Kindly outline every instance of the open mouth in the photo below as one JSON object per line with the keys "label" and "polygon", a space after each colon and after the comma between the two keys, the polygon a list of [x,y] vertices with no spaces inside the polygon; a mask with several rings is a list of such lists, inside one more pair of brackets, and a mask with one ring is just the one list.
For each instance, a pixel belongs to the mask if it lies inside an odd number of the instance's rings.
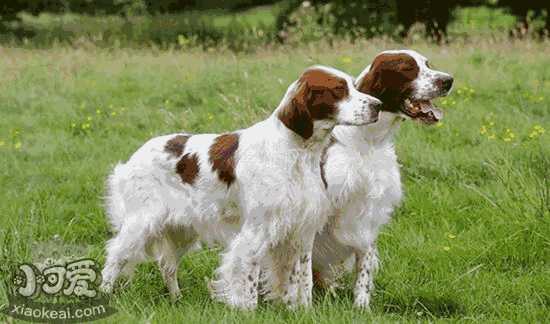
{"label": "open mouth", "polygon": [[434,124],[441,120],[443,115],[443,112],[435,107],[430,100],[420,100],[406,99],[402,107],[401,111],[406,115],[412,119],[418,120],[426,124]]}

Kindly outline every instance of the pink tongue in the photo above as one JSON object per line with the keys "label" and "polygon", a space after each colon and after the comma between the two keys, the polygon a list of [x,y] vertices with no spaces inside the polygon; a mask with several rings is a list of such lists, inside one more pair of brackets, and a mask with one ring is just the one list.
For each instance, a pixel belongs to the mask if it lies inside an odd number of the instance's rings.
{"label": "pink tongue", "polygon": [[443,116],[443,112],[440,110],[436,108],[429,102],[425,102],[421,103],[421,112],[425,114],[427,114],[431,113],[433,116],[435,120],[441,120]]}

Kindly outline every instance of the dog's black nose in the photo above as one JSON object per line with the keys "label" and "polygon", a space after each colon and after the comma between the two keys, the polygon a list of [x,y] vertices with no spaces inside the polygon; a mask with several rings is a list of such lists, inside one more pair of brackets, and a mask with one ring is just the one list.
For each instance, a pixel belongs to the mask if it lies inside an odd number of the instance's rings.
{"label": "dog's black nose", "polygon": [[381,110],[383,105],[381,101],[377,101],[372,104],[372,108],[376,110],[376,111],[380,111]]}
{"label": "dog's black nose", "polygon": [[447,77],[443,77],[441,81],[442,87],[445,91],[449,91],[452,87],[454,81],[453,77],[449,76],[445,76]]}

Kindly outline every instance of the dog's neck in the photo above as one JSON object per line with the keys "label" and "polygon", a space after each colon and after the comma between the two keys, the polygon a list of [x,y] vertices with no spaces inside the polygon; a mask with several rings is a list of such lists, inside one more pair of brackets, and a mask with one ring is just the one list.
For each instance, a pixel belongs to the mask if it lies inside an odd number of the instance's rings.
{"label": "dog's neck", "polygon": [[304,153],[310,153],[320,155],[329,141],[330,135],[334,128],[334,122],[328,121],[315,121],[313,135],[307,139],[302,138],[301,136],[285,126],[280,120],[275,113],[267,120],[278,130],[278,134],[282,134],[285,142],[291,147],[297,150],[304,151]]}
{"label": "dog's neck", "polygon": [[387,112],[381,112],[379,116],[379,120],[375,123],[363,126],[337,126],[332,133],[336,140],[345,146],[353,147],[361,152],[367,152],[378,147],[389,145],[393,145],[393,138],[403,118],[396,114]]}

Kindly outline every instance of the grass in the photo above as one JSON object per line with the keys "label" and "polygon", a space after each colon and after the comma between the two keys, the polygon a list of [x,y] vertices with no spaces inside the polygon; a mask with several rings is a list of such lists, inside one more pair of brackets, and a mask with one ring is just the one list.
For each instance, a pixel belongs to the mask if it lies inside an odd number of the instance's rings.
{"label": "grass", "polygon": [[[354,43],[312,44],[294,49],[260,50],[253,54],[212,53],[197,51],[160,51],[156,49],[103,49],[95,47],[55,47],[47,49],[0,48],[0,164],[0,229],[2,277],[8,264],[38,259],[37,251],[46,245],[78,246],[81,254],[104,262],[104,243],[110,236],[102,205],[105,178],[116,161],[125,160],[149,137],[185,129],[194,132],[219,132],[243,127],[266,117],[278,103],[285,90],[306,66],[318,63],[331,65],[357,75],[382,48],[411,47],[428,56],[437,68],[453,73],[457,83],[453,94],[439,102],[447,113],[440,127],[424,127],[411,122],[404,123],[396,142],[407,196],[391,224],[381,234],[379,245],[383,267],[377,276],[371,314],[353,309],[350,283],[335,296],[317,290],[312,310],[291,312],[278,305],[262,304],[257,312],[248,313],[229,310],[209,299],[204,278],[210,277],[217,263],[217,250],[202,250],[186,257],[177,275],[185,298],[172,306],[157,270],[152,265],[141,265],[131,286],[117,292],[110,301],[119,312],[105,322],[225,322],[298,322],[305,323],[419,321],[550,322],[550,219],[549,202],[550,138],[550,48],[548,42],[516,41],[469,41],[438,47],[422,43],[400,45],[376,39]],[[0,304],[7,302],[2,286]]]}

